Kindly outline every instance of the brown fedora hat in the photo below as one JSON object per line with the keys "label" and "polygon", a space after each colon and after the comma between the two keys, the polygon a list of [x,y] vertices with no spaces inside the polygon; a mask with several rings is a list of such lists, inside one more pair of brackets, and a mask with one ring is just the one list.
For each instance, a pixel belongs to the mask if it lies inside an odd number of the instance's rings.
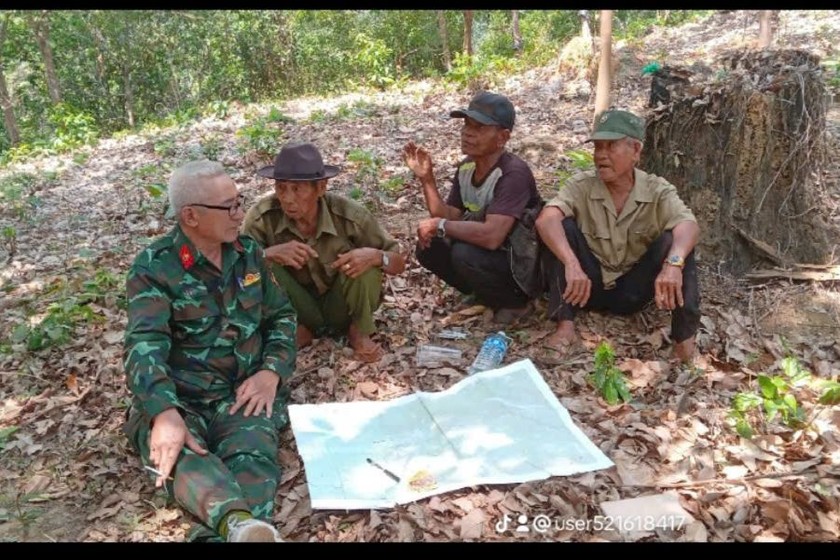
{"label": "brown fedora hat", "polygon": [[260,176],[277,180],[294,181],[311,181],[335,177],[341,170],[339,166],[324,165],[322,157],[318,149],[312,143],[298,142],[290,142],[283,147],[275,158],[274,165],[265,166],[256,172]]}

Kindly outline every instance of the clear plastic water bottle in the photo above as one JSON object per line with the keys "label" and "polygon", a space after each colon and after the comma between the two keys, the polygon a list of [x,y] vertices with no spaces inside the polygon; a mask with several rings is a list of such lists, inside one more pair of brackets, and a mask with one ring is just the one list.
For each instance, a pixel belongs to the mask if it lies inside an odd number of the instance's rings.
{"label": "clear plastic water bottle", "polygon": [[497,368],[502,362],[507,352],[509,339],[504,332],[500,331],[488,336],[484,341],[478,354],[468,370],[469,375],[479,372]]}

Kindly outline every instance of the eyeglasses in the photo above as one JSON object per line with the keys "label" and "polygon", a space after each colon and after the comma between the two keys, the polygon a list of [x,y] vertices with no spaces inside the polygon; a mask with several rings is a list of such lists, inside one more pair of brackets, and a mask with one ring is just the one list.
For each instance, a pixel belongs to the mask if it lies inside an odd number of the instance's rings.
{"label": "eyeglasses", "polygon": [[210,209],[224,210],[228,211],[230,217],[234,217],[239,210],[242,206],[244,202],[244,197],[240,195],[237,197],[235,202],[230,206],[202,204],[198,203],[190,204],[190,206],[197,206]]}

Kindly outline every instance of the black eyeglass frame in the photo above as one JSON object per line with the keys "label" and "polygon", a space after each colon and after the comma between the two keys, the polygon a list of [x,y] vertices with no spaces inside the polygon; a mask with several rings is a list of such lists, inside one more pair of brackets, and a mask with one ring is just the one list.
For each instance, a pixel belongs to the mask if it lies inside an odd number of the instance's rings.
{"label": "black eyeglass frame", "polygon": [[238,195],[234,204],[229,206],[217,205],[212,205],[197,203],[190,204],[187,206],[196,206],[211,209],[223,210],[227,210],[230,217],[234,216],[244,204],[244,196]]}

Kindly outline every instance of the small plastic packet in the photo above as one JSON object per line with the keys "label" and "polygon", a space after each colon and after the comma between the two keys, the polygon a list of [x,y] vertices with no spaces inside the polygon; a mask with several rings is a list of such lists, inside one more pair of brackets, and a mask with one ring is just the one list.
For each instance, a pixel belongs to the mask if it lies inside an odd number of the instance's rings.
{"label": "small plastic packet", "polygon": [[444,329],[437,333],[437,336],[442,339],[450,339],[455,340],[466,339],[469,334],[461,329],[455,328],[451,328],[449,329]]}
{"label": "small plastic packet", "polygon": [[462,352],[460,349],[424,344],[417,347],[416,360],[417,366],[422,367],[435,367],[447,364],[452,365],[458,365],[462,360]]}

